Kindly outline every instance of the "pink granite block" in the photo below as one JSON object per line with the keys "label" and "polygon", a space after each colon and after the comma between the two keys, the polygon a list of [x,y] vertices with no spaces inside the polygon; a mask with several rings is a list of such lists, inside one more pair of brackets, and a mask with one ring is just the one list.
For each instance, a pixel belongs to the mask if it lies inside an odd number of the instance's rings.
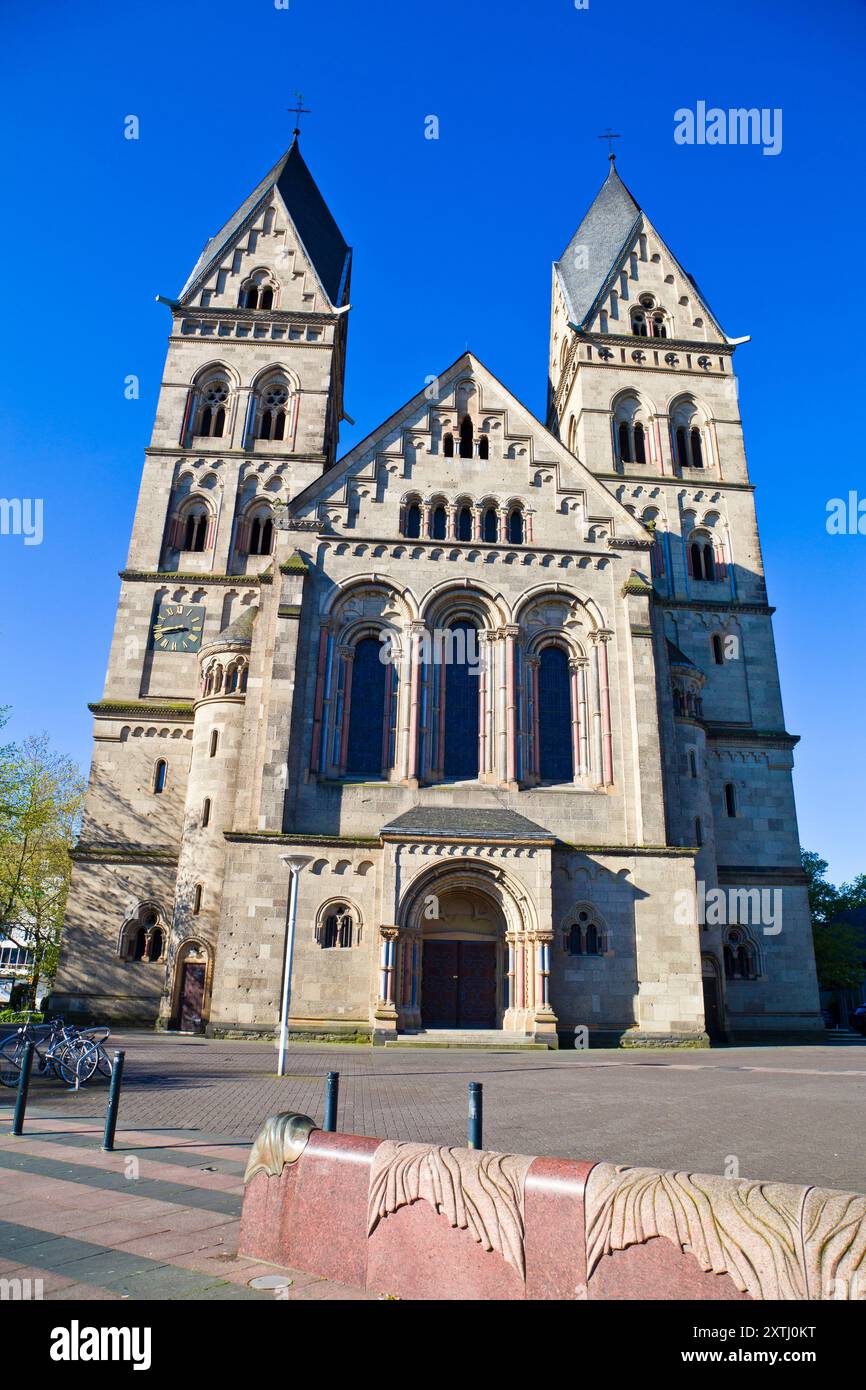
{"label": "pink granite block", "polygon": [[704,1271],[694,1257],[663,1237],[657,1237],[636,1245],[604,1255],[599,1261],[588,1282],[588,1297],[592,1300],[632,1300],[663,1299],[667,1301],[692,1300],[752,1301],[748,1294],[739,1290],[728,1275]]}
{"label": "pink granite block", "polygon": [[384,1217],[378,1222],[369,1239],[368,1248],[366,1287],[370,1292],[413,1300],[521,1300],[525,1297],[522,1272],[507,1262],[497,1250],[487,1251],[468,1229],[454,1227],[425,1200],[417,1200]]}
{"label": "pink granite block", "polygon": [[532,1300],[574,1300],[586,1297],[586,1262],[584,1197],[586,1178],[593,1167],[593,1163],[549,1158],[535,1158],[527,1174],[524,1193],[526,1283],[526,1298]]}
{"label": "pink granite block", "polygon": [[[314,1131],[301,1157],[293,1167],[298,1169],[291,1222],[283,1227],[280,1263],[311,1271],[349,1285],[364,1287],[367,1255],[367,1210],[371,1161],[380,1141],[367,1137]],[[250,1254],[249,1248],[242,1245],[242,1253]]]}

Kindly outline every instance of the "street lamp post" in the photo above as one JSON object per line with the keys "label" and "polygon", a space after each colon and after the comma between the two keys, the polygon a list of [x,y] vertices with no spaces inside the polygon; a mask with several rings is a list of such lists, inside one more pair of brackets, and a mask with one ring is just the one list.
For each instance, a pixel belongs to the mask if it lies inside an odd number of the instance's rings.
{"label": "street lamp post", "polygon": [[304,866],[310,862],[310,856],[296,855],[286,855],[281,858],[288,866],[290,873],[290,886],[281,1009],[278,1063],[277,1074],[282,1077],[284,1073],[290,1000],[293,956],[299,880],[300,873]]}

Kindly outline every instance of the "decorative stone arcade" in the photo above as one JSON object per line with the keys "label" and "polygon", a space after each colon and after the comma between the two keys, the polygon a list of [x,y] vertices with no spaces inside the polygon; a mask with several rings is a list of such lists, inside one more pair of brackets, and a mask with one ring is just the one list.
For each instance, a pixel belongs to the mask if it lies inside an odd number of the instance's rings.
{"label": "decorative stone arcade", "polygon": [[394,902],[394,922],[380,928],[379,977],[374,1039],[382,1042],[398,1033],[430,1028],[495,1028],[556,1046],[556,1017],[549,1001],[550,947],[552,942],[551,851],[555,840],[546,831],[517,814],[505,811],[417,808],[384,827],[381,833],[386,852],[384,901]]}

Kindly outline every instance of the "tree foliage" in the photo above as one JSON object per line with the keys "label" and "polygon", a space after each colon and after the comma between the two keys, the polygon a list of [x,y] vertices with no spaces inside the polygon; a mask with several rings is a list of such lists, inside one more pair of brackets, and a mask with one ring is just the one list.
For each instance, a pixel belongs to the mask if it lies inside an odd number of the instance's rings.
{"label": "tree foliage", "polygon": [[828,863],[816,853],[802,850],[802,861],[809,885],[809,899],[812,918],[816,965],[820,985],[827,989],[841,989],[858,986],[866,977],[866,947],[863,928],[845,920],[845,916],[856,910],[866,908],[866,872],[837,887],[827,880]]}
{"label": "tree foliage", "polygon": [[79,769],[71,759],[51,749],[46,734],[0,747],[0,933],[18,946],[34,951],[29,993],[33,1004],[40,977],[54,975],[71,871],[71,853],[79,828],[85,785]]}

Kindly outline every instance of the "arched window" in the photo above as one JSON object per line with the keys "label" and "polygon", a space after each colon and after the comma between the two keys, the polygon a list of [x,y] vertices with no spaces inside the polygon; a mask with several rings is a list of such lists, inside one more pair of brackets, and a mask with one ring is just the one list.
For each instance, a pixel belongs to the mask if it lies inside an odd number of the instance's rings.
{"label": "arched window", "polygon": [[211,734],[209,749],[209,755],[211,758],[215,757],[218,749],[219,738],[219,734],[218,730],[214,729]]}
{"label": "arched window", "polygon": [[421,508],[419,502],[411,502],[406,506],[404,516],[404,533],[407,538],[419,538],[421,531]]}
{"label": "arched window", "polygon": [[567,448],[571,453],[575,453],[576,439],[576,423],[575,418],[572,414],[569,418],[567,430]]}
{"label": "arched window", "polygon": [[724,788],[724,792],[726,813],[729,818],[735,818],[737,813],[736,808],[736,797],[734,784],[728,782]]}
{"label": "arched window", "polygon": [[460,425],[460,437],[459,456],[464,459],[473,457],[473,425],[471,416],[465,415]]}
{"label": "arched window", "polygon": [[605,954],[606,950],[605,934],[599,922],[588,909],[581,909],[566,927],[563,934],[563,943],[566,950],[571,956],[600,956]]}
{"label": "arched window", "polygon": [[431,538],[438,540],[445,540],[447,532],[447,511],[445,505],[439,504],[434,507],[431,517]]}
{"label": "arched window", "polygon": [[661,311],[657,311],[652,314],[650,323],[651,329],[651,336],[658,338],[667,338],[667,331],[664,313]]}
{"label": "arched window", "polygon": [[[467,659],[477,651],[477,630],[471,622],[459,621],[448,625],[451,635],[446,646],[444,669],[444,747],[443,770],[445,778],[457,780],[477,779],[479,767],[479,693],[480,681],[477,665]],[[434,678],[441,675],[441,666],[438,672],[434,669]]]}
{"label": "arched window", "polygon": [[725,974],[728,979],[755,980],[758,976],[756,952],[753,944],[740,928],[730,928],[727,933],[723,949]]}
{"label": "arched window", "polygon": [[272,516],[270,512],[256,514],[250,525],[248,551],[249,555],[268,555],[272,553],[273,545],[273,521]]}
{"label": "arched window", "polygon": [[453,434],[449,431],[443,435],[443,455],[446,457],[454,457],[454,439]]}
{"label": "arched window", "polygon": [[691,778],[694,779],[698,776],[696,755],[694,751],[690,749],[689,754],[689,769]]}
{"label": "arched window", "polygon": [[197,419],[194,432],[198,437],[223,437],[226,418],[226,410],[230,392],[228,381],[222,377],[213,377],[198,388],[199,403]]}
{"label": "arched window", "polygon": [[671,418],[674,437],[676,464],[682,469],[702,469],[705,465],[705,456],[701,418],[695,405],[692,400],[684,400],[674,407]]}
{"label": "arched window", "polygon": [[646,463],[645,432],[643,424],[637,421],[633,427],[634,443],[634,461],[642,464]]}
{"label": "arched window", "polygon": [[489,437],[486,433],[479,434],[478,445],[478,458],[486,461],[489,457]]}
{"label": "arched window", "polygon": [[509,512],[507,523],[507,539],[510,544],[518,545],[524,543],[524,519],[522,511],[520,507],[515,507]]}
{"label": "arched window", "polygon": [[483,515],[482,524],[482,539],[488,543],[496,543],[499,538],[499,517],[497,508],[491,505],[486,508]]}
{"label": "arched window", "polygon": [[241,288],[238,307],[255,310],[270,310],[274,307],[275,287],[266,270],[262,270],[255,273]]}
{"label": "arched window", "polygon": [[207,507],[201,503],[196,503],[187,510],[183,524],[182,549],[189,552],[202,553],[207,549],[208,535],[210,517]]}
{"label": "arched window", "polygon": [[457,518],[457,539],[461,541],[467,542],[472,540],[473,532],[473,516],[472,507],[465,505],[460,507]]}
{"label": "arched window", "polygon": [[345,949],[352,947],[355,937],[355,925],[351,910],[344,904],[335,904],[330,907],[316,929],[316,941],[322,949]]}
{"label": "arched window", "polygon": [[201,911],[203,891],[200,883],[195,885],[193,896],[193,902],[192,909],[193,915],[198,915]]}
{"label": "arched window", "polygon": [[345,772],[348,777],[381,778],[386,757],[385,740],[389,722],[387,704],[390,688],[387,679],[388,672],[395,669],[381,660],[385,648],[377,638],[368,635],[355,644],[352,667],[348,737]]}
{"label": "arched window", "polygon": [[716,569],[713,546],[710,538],[702,533],[697,533],[691,541],[688,547],[689,570],[691,577],[699,580],[712,581],[716,579]]}
{"label": "arched window", "polygon": [[209,827],[211,811],[211,799],[206,797],[202,805],[201,820],[201,827],[205,828]]}
{"label": "arched window", "polygon": [[147,941],[147,932],[143,926],[136,931],[132,940],[132,950],[129,958],[134,961],[140,961],[146,959]]}
{"label": "arched window", "polygon": [[703,844],[703,832],[701,819],[697,816],[694,823],[694,833],[695,845],[700,848]]}
{"label": "arched window", "polygon": [[718,634],[712,635],[712,649],[714,662],[718,665],[723,665],[725,660],[723,642],[722,637]]}
{"label": "arched window", "polygon": [[151,930],[149,944],[148,959],[153,962],[157,962],[162,958],[165,940],[163,931],[160,927],[156,927]]}
{"label": "arched window", "polygon": [[167,762],[163,759],[159,759],[156,764],[154,778],[153,790],[155,794],[161,794],[165,790],[167,774]]}
{"label": "arched window", "polygon": [[573,781],[574,771],[572,741],[571,681],[567,652],[560,647],[548,645],[541,650],[538,673],[539,774],[542,781],[553,782]]}
{"label": "arched window", "polygon": [[255,432],[255,438],[275,442],[283,441],[288,437],[290,402],[292,393],[288,382],[281,378],[275,378],[264,384],[260,389],[257,400],[257,418]]}
{"label": "arched window", "polygon": [[648,443],[646,418],[640,400],[634,395],[628,395],[621,398],[614,407],[614,418],[617,452],[620,463],[637,463],[644,464],[648,462]]}
{"label": "arched window", "polygon": [[642,309],[634,309],[631,314],[631,330],[633,335],[640,336],[648,336],[648,331],[646,315]]}

